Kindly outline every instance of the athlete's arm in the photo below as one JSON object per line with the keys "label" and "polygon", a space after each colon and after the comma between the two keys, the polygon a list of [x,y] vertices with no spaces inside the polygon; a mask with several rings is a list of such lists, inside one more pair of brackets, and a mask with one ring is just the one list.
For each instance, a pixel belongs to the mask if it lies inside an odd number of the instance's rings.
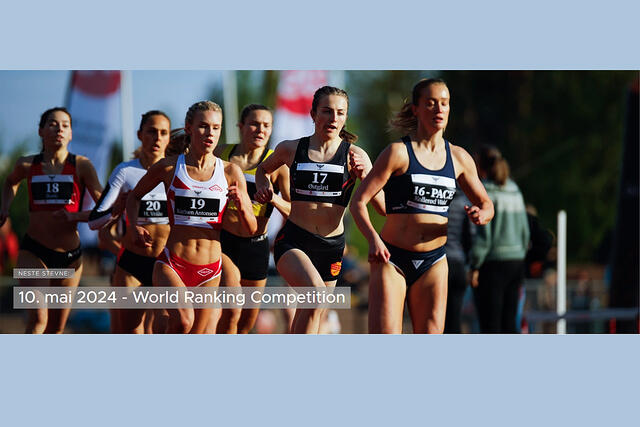
{"label": "athlete's arm", "polygon": [[150,247],[152,239],[148,231],[143,227],[137,225],[137,221],[140,202],[142,198],[146,194],[155,188],[160,182],[165,182],[172,172],[175,167],[176,157],[174,156],[169,158],[165,158],[160,160],[149,168],[147,172],[140,180],[136,186],[129,194],[126,205],[126,214],[135,234],[135,244],[142,247]]}
{"label": "athlete's arm", "polygon": [[101,228],[109,222],[119,216],[116,212],[113,212],[114,205],[120,195],[122,187],[125,181],[125,170],[120,165],[115,168],[108,180],[107,184],[100,198],[96,204],[89,217],[89,226],[93,231]]}
{"label": "athlete's arm", "polygon": [[13,169],[7,177],[4,183],[2,193],[2,199],[0,205],[0,225],[1,227],[9,216],[9,208],[16,194],[21,181],[26,178],[27,178],[31,164],[33,160],[33,156],[27,156],[18,158]]}
{"label": "athlete's arm", "polygon": [[455,146],[451,145],[451,151],[456,165],[456,171],[459,172],[456,178],[460,186],[472,204],[472,206],[465,206],[465,211],[472,222],[477,225],[485,225],[494,217],[494,206],[478,176],[474,160],[462,147]]}
{"label": "athlete's arm", "polygon": [[368,211],[366,206],[373,197],[380,192],[393,173],[407,167],[408,161],[408,156],[406,150],[403,145],[394,143],[388,146],[380,155],[376,160],[371,171],[365,178],[356,191],[350,204],[350,211],[356,224],[369,243],[369,262],[388,262],[390,256],[389,252],[371,223]]}
{"label": "athlete's arm", "polygon": [[96,202],[100,199],[103,188],[97,176],[96,170],[90,160],[83,156],[77,156],[78,174],[83,184],[95,202]]}
{"label": "athlete's arm", "polygon": [[246,230],[253,234],[256,232],[258,227],[257,220],[253,212],[252,203],[247,192],[246,182],[242,170],[236,165],[225,161],[225,174],[227,181],[229,184],[227,197],[234,202],[235,205],[240,216],[241,221]]}
{"label": "athlete's arm", "polygon": [[116,234],[115,229],[117,225],[117,221],[110,221],[103,227],[99,230],[98,235],[98,246],[100,249],[107,250],[117,256],[121,248],[121,244],[120,240]]}
{"label": "athlete's arm", "polygon": [[271,199],[273,194],[272,179],[271,175],[279,168],[284,165],[289,167],[293,160],[298,141],[296,140],[283,141],[276,146],[274,153],[258,165],[256,172],[256,186],[257,190],[254,199],[260,203],[267,203]]}
{"label": "athlete's arm", "polygon": [[285,164],[276,170],[272,176],[273,182],[277,183],[280,193],[278,194],[274,193],[271,198],[270,202],[282,215],[285,219],[289,216],[291,208],[290,188],[289,173],[289,169]]}
{"label": "athlete's arm", "polygon": [[[80,180],[81,188],[86,188],[95,203],[100,199],[102,191],[102,187],[97,176],[95,169],[89,159],[83,156],[78,155],[76,158],[77,174]],[[53,212],[54,217],[70,222],[87,222],[90,217],[91,211],[87,210],[88,211],[69,212],[64,209]]]}
{"label": "athlete's arm", "polygon": [[[351,145],[349,153],[349,163],[352,171],[362,182],[372,170],[372,163],[367,153],[362,148]],[[381,190],[372,198],[371,203],[375,210],[382,216],[386,216],[384,196],[383,190]]]}

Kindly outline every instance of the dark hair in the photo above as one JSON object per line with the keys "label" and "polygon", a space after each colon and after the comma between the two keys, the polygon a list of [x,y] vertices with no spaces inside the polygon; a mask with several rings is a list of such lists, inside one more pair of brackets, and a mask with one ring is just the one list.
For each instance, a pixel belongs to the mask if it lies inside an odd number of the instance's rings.
{"label": "dark hair", "polygon": [[247,105],[242,108],[239,121],[240,124],[244,124],[245,121],[251,112],[261,110],[267,111],[271,113],[272,113],[271,109],[261,104],[249,104]]}
{"label": "dark hair", "polygon": [[184,131],[184,128],[179,128],[171,130],[170,135],[170,141],[165,150],[165,156],[167,157],[175,155],[180,154],[186,153],[190,142],[188,136]]}
{"label": "dark hair", "polygon": [[501,152],[496,147],[489,145],[482,145],[477,155],[478,167],[485,172],[490,180],[501,186],[505,184],[510,174],[510,169],[506,159],[503,158]]}
{"label": "dark hair", "polygon": [[41,115],[39,123],[39,129],[45,128],[44,127],[48,119],[49,115],[57,111],[59,111],[63,112],[69,116],[70,125],[71,123],[72,125],[72,120],[71,115],[68,110],[64,107],[54,107],[47,110]]}
{"label": "dark hair", "polygon": [[[172,130],[170,134],[170,141],[165,151],[165,156],[169,156],[186,153],[190,144],[190,137],[186,133],[184,128],[178,128]],[[185,124],[190,124],[193,122],[193,118],[196,112],[201,111],[219,111],[222,115],[222,108],[216,103],[212,101],[201,101],[192,105],[188,110],[185,117]]]}
{"label": "dark hair", "polygon": [[159,115],[165,117],[169,122],[171,125],[171,121],[169,117],[163,111],[157,110],[150,110],[143,114],[142,115],[139,127],[140,132],[143,128],[146,123],[152,116]]}
{"label": "dark hair", "polygon": [[444,80],[437,78],[429,78],[427,79],[423,79],[414,85],[412,90],[411,101],[405,100],[404,104],[401,109],[389,123],[391,128],[399,131],[405,134],[411,133],[417,129],[417,120],[411,108],[412,105],[418,105],[419,99],[424,89],[434,84],[442,84],[447,86]]}
{"label": "dark hair", "polygon": [[[336,95],[344,97],[347,101],[347,106],[349,103],[349,99],[347,93],[343,90],[335,87],[329,86],[323,86],[316,91],[313,98],[311,112],[316,113],[318,105],[321,99],[326,96],[332,95]],[[350,143],[354,143],[358,140],[358,136],[346,130],[346,125],[340,132],[339,136],[344,140]]]}

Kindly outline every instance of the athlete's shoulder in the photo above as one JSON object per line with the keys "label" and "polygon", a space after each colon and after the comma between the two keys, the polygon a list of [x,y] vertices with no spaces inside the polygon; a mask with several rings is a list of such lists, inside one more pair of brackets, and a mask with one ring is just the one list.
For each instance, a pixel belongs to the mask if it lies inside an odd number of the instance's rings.
{"label": "athlete's shoulder", "polygon": [[16,166],[25,167],[30,167],[33,163],[36,156],[38,156],[37,153],[36,155],[32,155],[22,156],[17,159],[15,164]]}
{"label": "athlete's shoulder", "polygon": [[450,151],[453,158],[459,162],[466,164],[470,162],[474,162],[472,157],[463,147],[455,145],[449,142]]}
{"label": "athlete's shoulder", "polygon": [[284,140],[277,144],[276,149],[278,150],[295,151],[297,148],[299,143],[302,138],[297,139],[289,140]]}
{"label": "athlete's shoulder", "polygon": [[155,163],[149,168],[148,173],[157,173],[168,172],[174,170],[177,164],[178,159],[180,155],[176,153],[176,155],[169,156],[161,159]]}
{"label": "athlete's shoulder", "polygon": [[408,158],[408,151],[405,143],[402,139],[390,142],[383,152],[385,152],[394,157],[401,156],[401,158]]}
{"label": "athlete's shoulder", "polygon": [[350,144],[349,147],[349,151],[353,152],[353,153],[365,156],[368,156],[367,152],[362,148],[353,144]]}
{"label": "athlete's shoulder", "polygon": [[221,159],[222,162],[226,173],[229,174],[243,174],[243,172],[241,168],[237,165],[228,161]]}
{"label": "athlete's shoulder", "polygon": [[38,155],[29,155],[27,156],[22,156],[17,159],[16,160],[12,174],[9,175],[13,177],[13,179],[20,180],[28,176],[34,161],[34,158]]}

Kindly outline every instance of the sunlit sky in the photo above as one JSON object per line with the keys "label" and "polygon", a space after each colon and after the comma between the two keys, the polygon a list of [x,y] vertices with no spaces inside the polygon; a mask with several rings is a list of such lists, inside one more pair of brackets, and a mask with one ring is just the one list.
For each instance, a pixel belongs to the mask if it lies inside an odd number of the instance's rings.
{"label": "sunlit sky", "polygon": [[[18,144],[28,140],[27,151],[32,151],[38,147],[37,125],[41,113],[50,107],[64,105],[71,75],[71,71],[0,71],[0,156],[9,152]],[[181,123],[188,106],[197,101],[208,97],[215,86],[221,83],[222,75],[221,71],[131,71],[133,102],[133,122],[136,127],[141,114],[152,109],[161,109],[169,115],[173,123]]]}

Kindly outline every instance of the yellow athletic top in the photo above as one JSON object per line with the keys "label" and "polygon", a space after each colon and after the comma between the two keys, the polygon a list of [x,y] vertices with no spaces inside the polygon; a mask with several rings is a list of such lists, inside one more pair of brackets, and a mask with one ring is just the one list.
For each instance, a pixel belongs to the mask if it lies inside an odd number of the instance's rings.
{"label": "yellow athletic top", "polygon": [[[243,171],[247,185],[247,192],[253,204],[253,212],[256,217],[270,217],[273,210],[273,205],[269,203],[262,204],[255,201],[254,197],[257,190],[255,182],[255,177],[257,166],[255,168]],[[233,154],[238,144],[231,144],[226,146],[220,155],[221,160],[229,161],[229,159]],[[267,148],[264,153],[259,163],[263,162],[268,157],[273,153],[273,150]],[[226,209],[237,210],[237,209],[233,201],[229,201]],[[278,192],[278,187],[274,184],[274,192]]]}

